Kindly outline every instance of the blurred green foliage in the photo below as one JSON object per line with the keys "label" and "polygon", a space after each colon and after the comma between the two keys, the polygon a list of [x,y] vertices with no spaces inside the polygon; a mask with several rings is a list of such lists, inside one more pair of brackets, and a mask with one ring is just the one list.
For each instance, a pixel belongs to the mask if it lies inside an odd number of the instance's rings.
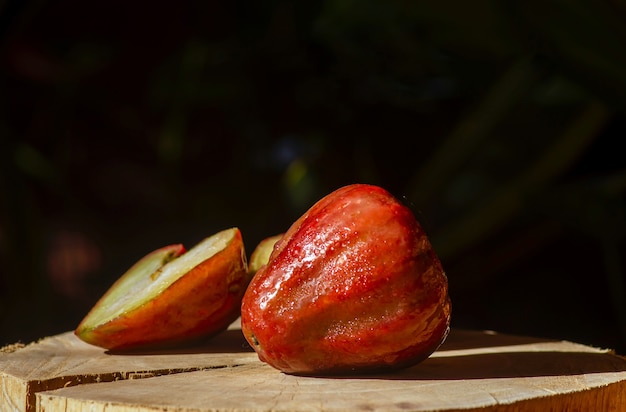
{"label": "blurred green foliage", "polygon": [[113,1],[99,4],[36,1],[0,3],[0,194],[0,345],[72,329],[110,283],[143,254],[168,243],[183,242],[188,245],[225,227],[240,226],[249,251],[262,238],[282,231],[320,197],[342,185],[355,182],[377,183],[406,200],[426,229],[448,272],[454,307],[454,325],[577,340],[626,352],[626,302],[624,284],[626,170],[621,142],[625,133],[626,83],[626,5],[613,0],[481,1],[271,1],[197,2],[144,6]]}

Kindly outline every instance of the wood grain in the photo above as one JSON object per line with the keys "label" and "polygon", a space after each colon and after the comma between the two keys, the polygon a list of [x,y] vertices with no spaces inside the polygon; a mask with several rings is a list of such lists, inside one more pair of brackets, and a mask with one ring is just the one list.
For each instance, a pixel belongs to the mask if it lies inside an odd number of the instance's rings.
{"label": "wood grain", "polygon": [[0,411],[93,411],[120,412],[169,411],[173,412],[246,411],[498,411],[579,410],[626,411],[626,360],[610,351],[565,341],[557,341],[484,332],[453,329],[446,343],[427,360],[414,367],[389,374],[343,377],[301,377],[284,374],[259,361],[242,337],[236,323],[229,330],[204,345],[171,352],[159,352],[128,355],[114,354],[82,343],[70,333],[48,338],[11,353],[0,354],[2,401]]}
{"label": "wood grain", "polygon": [[161,351],[126,354],[116,354],[85,343],[69,332],[46,338],[11,352],[0,352],[0,412],[9,411],[35,411],[35,394],[40,391],[51,390],[71,386],[114,381],[135,379],[243,364],[258,360],[241,334],[238,322],[235,322],[228,330],[202,345],[168,351]]}

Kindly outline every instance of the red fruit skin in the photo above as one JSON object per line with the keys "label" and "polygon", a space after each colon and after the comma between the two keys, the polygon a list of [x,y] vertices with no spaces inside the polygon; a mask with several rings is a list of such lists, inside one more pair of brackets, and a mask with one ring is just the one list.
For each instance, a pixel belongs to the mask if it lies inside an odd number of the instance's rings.
{"label": "red fruit skin", "polygon": [[355,183],[339,189],[323,198],[294,223],[275,246],[267,264],[258,270],[244,295],[241,314],[242,332],[261,360],[286,373],[305,375],[328,375],[391,371],[415,365],[428,357],[443,343],[449,331],[451,311],[447,277],[425,233],[411,211],[381,187]]}

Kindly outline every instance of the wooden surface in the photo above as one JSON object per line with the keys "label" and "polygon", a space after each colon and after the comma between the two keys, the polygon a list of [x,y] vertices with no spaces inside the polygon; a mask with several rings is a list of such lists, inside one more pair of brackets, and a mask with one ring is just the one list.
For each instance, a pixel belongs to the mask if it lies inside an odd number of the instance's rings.
{"label": "wooden surface", "polygon": [[93,412],[194,411],[393,411],[502,411],[581,410],[614,411],[626,410],[626,360],[608,351],[568,342],[453,329],[445,344],[427,360],[412,368],[390,374],[340,378],[298,377],[284,374],[260,362],[248,346],[235,322],[229,330],[203,345],[172,352],[158,352],[129,355],[111,353],[80,341],[68,332],[13,350],[9,348],[0,353],[0,411],[23,411],[68,412],[89,410]]}

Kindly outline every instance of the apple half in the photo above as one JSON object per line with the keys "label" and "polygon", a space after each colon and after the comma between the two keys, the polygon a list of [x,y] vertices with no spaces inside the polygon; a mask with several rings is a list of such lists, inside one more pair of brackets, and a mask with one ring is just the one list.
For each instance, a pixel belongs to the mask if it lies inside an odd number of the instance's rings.
{"label": "apple half", "polygon": [[254,275],[260,268],[268,263],[271,254],[276,243],[283,237],[284,233],[283,233],[270,236],[262,239],[257,245],[250,256],[248,267],[248,270],[251,275]]}
{"label": "apple half", "polygon": [[136,263],[112,285],[110,289],[100,298],[74,331],[81,340],[100,347],[113,350],[128,350],[140,348],[172,346],[191,342],[218,334],[240,316],[240,307],[242,298],[250,279],[242,236],[239,228],[229,228],[206,238],[187,251],[182,244],[170,245],[151,252]]}

